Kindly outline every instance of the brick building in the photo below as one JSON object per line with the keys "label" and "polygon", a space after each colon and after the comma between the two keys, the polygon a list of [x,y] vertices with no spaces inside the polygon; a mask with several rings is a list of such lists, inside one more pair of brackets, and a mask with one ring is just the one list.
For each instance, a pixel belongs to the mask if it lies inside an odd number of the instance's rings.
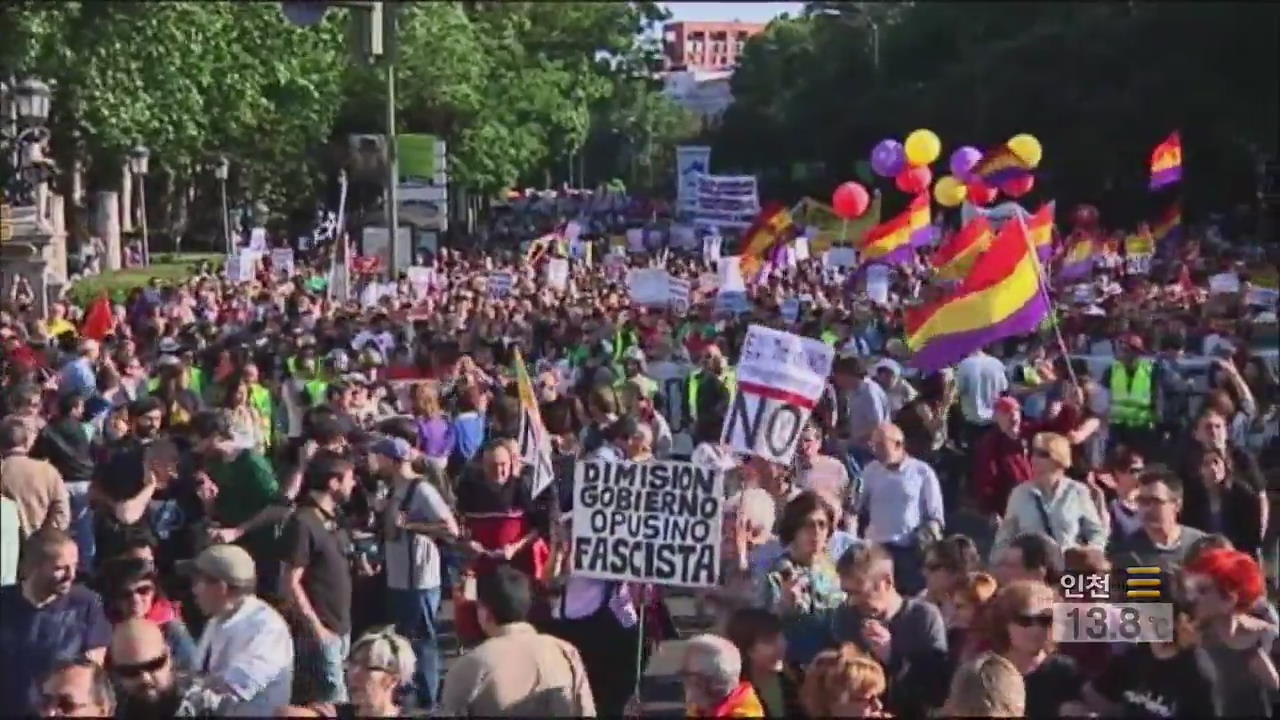
{"label": "brick building", "polygon": [[735,67],[748,39],[766,28],[764,24],[733,21],[729,22],[696,22],[688,21],[668,23],[663,28],[664,71],[708,71],[731,70]]}

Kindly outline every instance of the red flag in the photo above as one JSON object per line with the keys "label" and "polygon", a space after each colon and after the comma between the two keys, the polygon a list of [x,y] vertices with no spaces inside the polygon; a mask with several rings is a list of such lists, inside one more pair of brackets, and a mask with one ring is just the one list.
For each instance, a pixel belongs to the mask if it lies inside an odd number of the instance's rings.
{"label": "red flag", "polygon": [[87,311],[81,327],[81,336],[99,341],[102,340],[114,330],[115,322],[113,315],[110,300],[104,291],[90,306]]}

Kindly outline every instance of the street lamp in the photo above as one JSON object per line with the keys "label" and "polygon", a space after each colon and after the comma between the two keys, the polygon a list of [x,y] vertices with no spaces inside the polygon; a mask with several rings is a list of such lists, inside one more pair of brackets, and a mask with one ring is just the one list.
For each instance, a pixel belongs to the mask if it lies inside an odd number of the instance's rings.
{"label": "street lamp", "polygon": [[45,83],[37,79],[27,79],[16,85],[11,92],[14,106],[19,123],[26,126],[43,125],[49,117],[51,93],[49,86]]}
{"label": "street lamp", "polygon": [[226,185],[229,175],[229,160],[224,156],[219,156],[214,166],[214,176],[218,180],[220,187],[222,218],[226,251],[229,256],[234,250],[230,236],[226,189]]}
{"label": "street lamp", "polygon": [[147,210],[145,192],[145,177],[148,173],[150,150],[144,146],[138,145],[128,152],[130,173],[139,178],[138,185],[140,198],[143,266],[149,266],[150,262],[149,251],[149,242],[147,222]]}

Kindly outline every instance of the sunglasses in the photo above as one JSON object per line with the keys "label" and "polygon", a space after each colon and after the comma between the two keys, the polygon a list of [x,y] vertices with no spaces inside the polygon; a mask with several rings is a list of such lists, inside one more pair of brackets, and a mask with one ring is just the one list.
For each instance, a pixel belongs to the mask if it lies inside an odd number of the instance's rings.
{"label": "sunglasses", "polygon": [[170,659],[167,652],[153,659],[139,663],[127,664],[123,664],[111,662],[110,667],[111,672],[121,677],[132,678],[140,676],[144,674],[154,673],[166,666]]}
{"label": "sunglasses", "polygon": [[1051,612],[1036,614],[1025,614],[1019,615],[1013,618],[1013,622],[1022,627],[1028,627],[1037,626],[1047,629],[1051,627],[1053,622],[1053,617]]}

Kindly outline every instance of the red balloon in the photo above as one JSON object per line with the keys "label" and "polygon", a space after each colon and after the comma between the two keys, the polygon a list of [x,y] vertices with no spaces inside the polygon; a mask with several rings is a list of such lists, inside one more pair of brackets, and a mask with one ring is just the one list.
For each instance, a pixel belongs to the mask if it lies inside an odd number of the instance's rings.
{"label": "red balloon", "polygon": [[1088,204],[1081,204],[1076,207],[1072,215],[1073,221],[1073,225],[1077,227],[1091,227],[1097,224],[1099,218],[1099,214],[1096,207]]}
{"label": "red balloon", "polygon": [[832,207],[837,216],[845,220],[857,218],[864,214],[870,204],[870,197],[867,191],[861,184],[850,181],[838,186],[833,193],[832,200]]}
{"label": "red balloon", "polygon": [[917,194],[925,190],[930,184],[932,180],[932,173],[928,166],[922,166],[906,168],[895,177],[895,186],[904,193]]}
{"label": "red balloon", "polygon": [[997,194],[997,190],[986,185],[979,180],[974,180],[966,184],[967,190],[967,200],[978,206],[984,206],[989,204],[995,200]]}
{"label": "red balloon", "polygon": [[1022,196],[1031,190],[1034,185],[1034,176],[1028,174],[1024,176],[1002,183],[999,189],[1010,197],[1015,198]]}

